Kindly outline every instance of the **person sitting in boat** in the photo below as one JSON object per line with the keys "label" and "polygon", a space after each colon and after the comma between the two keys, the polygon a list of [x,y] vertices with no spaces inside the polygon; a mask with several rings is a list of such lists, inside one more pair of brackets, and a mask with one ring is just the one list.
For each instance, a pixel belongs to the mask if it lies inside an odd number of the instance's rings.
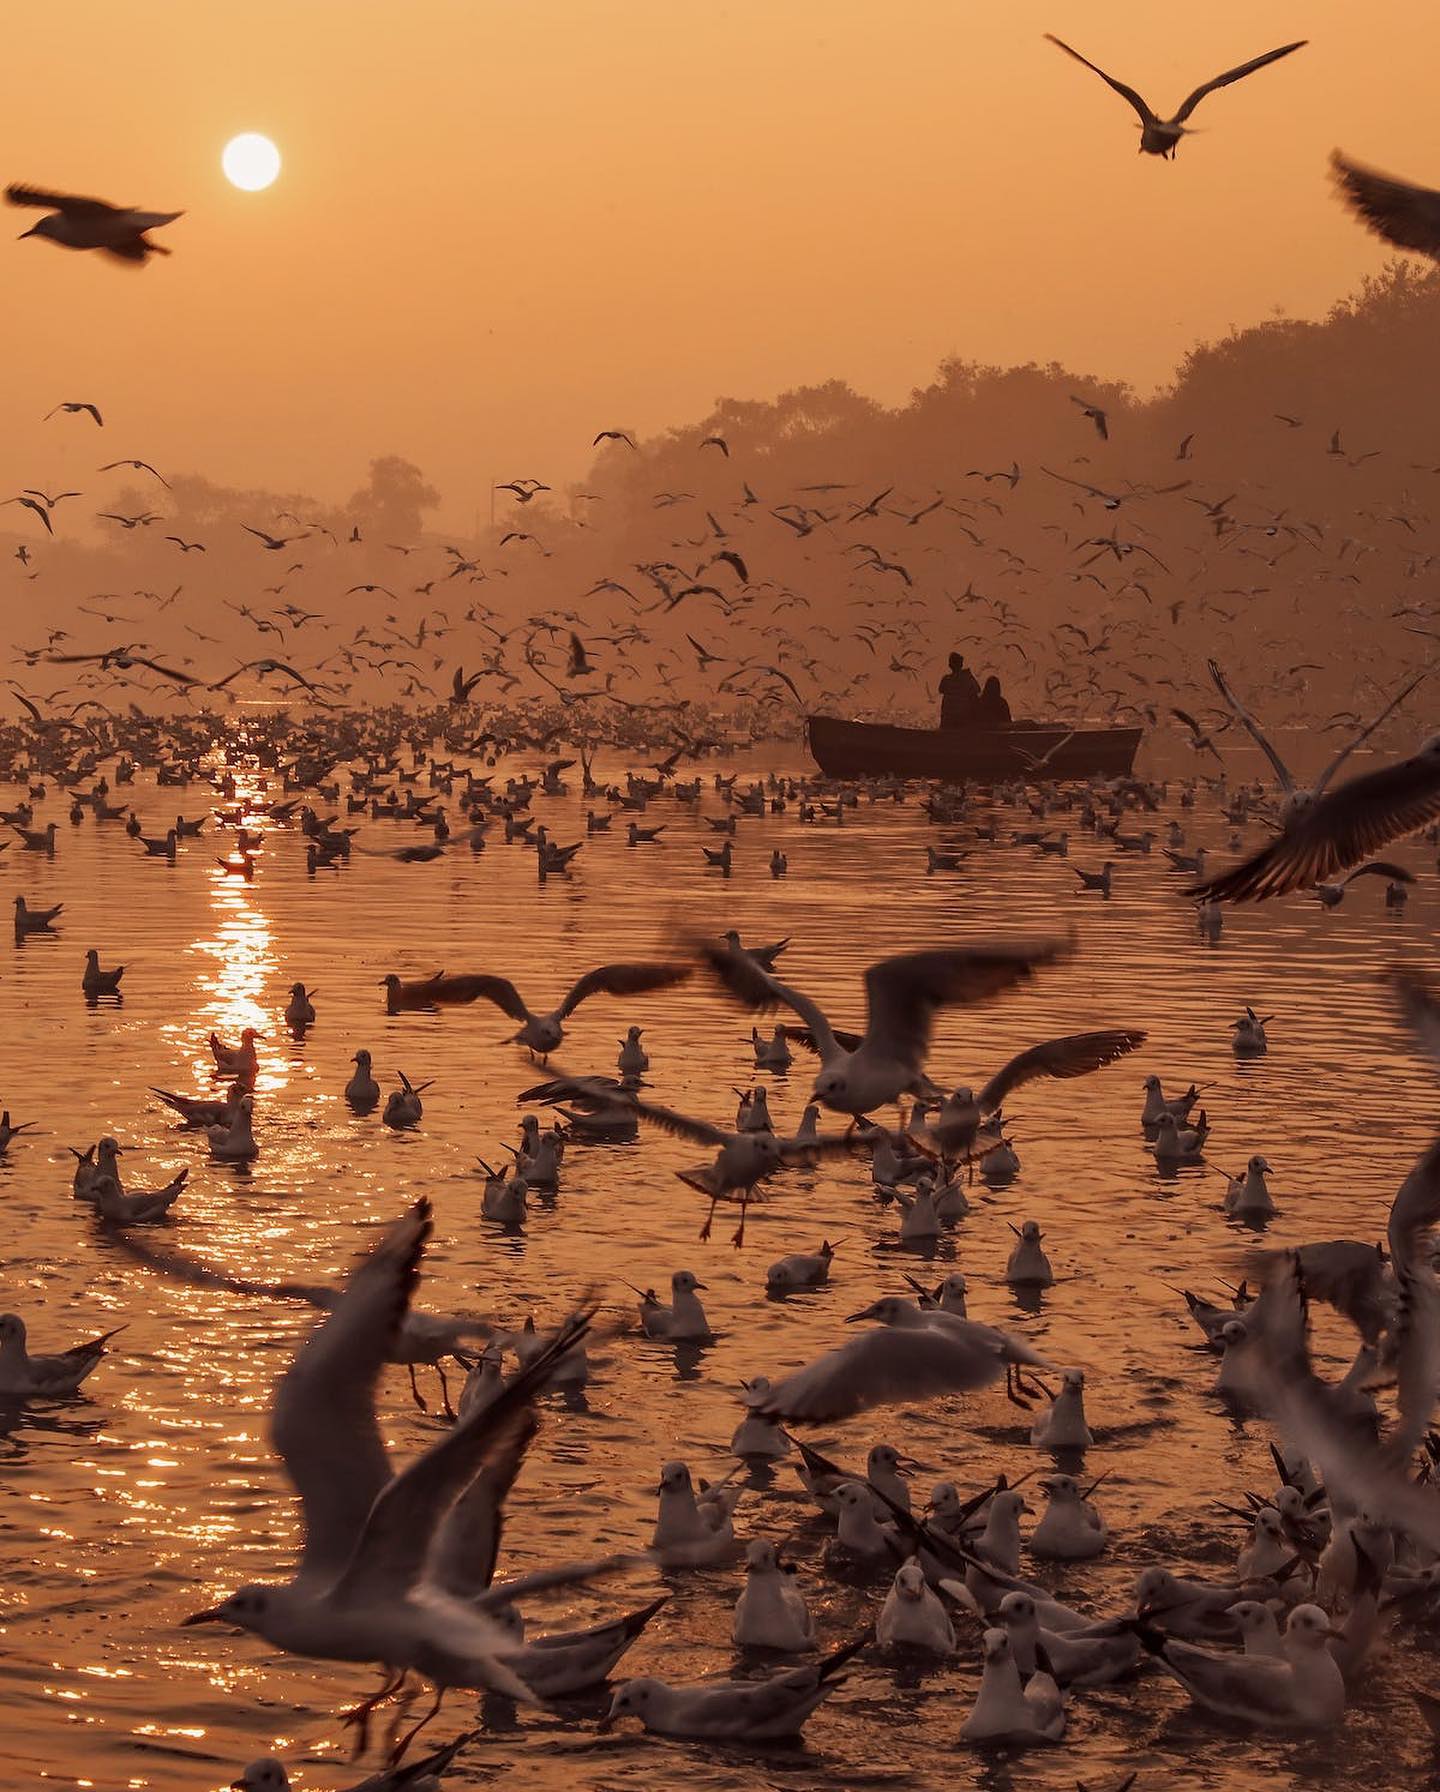
{"label": "person sitting in boat", "polygon": [[998,677],[992,674],[987,678],[981,691],[975,713],[975,722],[980,727],[997,729],[1009,726],[1013,719],[1010,707],[1003,693]]}
{"label": "person sitting in boat", "polygon": [[963,655],[953,651],[949,656],[949,670],[939,683],[941,702],[940,727],[945,728],[956,728],[972,725],[980,698],[980,687],[973,673],[966,667]]}

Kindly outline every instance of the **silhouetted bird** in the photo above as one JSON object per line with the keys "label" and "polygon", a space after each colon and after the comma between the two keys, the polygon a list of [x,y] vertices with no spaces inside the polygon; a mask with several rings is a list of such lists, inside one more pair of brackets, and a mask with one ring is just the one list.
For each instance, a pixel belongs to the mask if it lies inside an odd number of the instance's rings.
{"label": "silhouetted bird", "polygon": [[1045,33],[1048,40],[1095,73],[1134,108],[1141,122],[1140,152],[1173,159],[1180,139],[1186,133],[1185,122],[1202,99],[1212,91],[1226,86],[1303,47],[1308,40],[1299,40],[1263,54],[1204,83],[1189,95],[1171,119],[1160,119],[1137,91],[1114,78],[1053,34]]}
{"label": "silhouetted bird", "polygon": [[98,427],[103,427],[103,419],[97,405],[88,401],[62,401],[46,414],[46,421],[61,411],[68,414],[89,413]]}
{"label": "silhouetted bird", "polygon": [[151,253],[168,254],[172,251],[149,241],[145,232],[177,219],[182,213],[143,212],[127,207],[114,207],[100,200],[50,192],[13,183],[6,188],[5,197],[11,205],[45,209],[47,215],[21,236],[42,236],[70,249],[95,250],[126,260],[143,264]]}

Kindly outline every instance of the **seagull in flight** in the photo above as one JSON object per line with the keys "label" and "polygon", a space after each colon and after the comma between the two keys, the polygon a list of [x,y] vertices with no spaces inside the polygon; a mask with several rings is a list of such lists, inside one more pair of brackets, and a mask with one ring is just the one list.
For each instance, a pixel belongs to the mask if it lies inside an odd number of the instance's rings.
{"label": "seagull in flight", "polygon": [[171,254],[170,250],[148,240],[146,231],[166,225],[184,214],[180,212],[162,213],[113,206],[101,200],[57,193],[13,183],[5,188],[6,201],[15,206],[43,209],[47,214],[21,236],[41,236],[69,249],[96,250],[120,259],[143,265],[150,254]]}
{"label": "seagull in flight", "polygon": [[1230,687],[1216,661],[1208,666],[1218,691],[1274,767],[1283,795],[1278,838],[1237,866],[1186,891],[1194,900],[1231,901],[1263,900],[1325,882],[1374,856],[1384,846],[1440,819],[1440,735],[1432,736],[1411,758],[1362,774],[1331,790],[1330,785],[1343,764],[1429,675],[1429,667],[1410,680],[1332,760],[1311,788],[1300,789],[1282,759]]}
{"label": "seagull in flight", "polygon": [[488,1000],[521,1026],[513,1039],[541,1059],[556,1051],[564,1038],[563,1022],[586,1000],[598,994],[631,995],[669,987],[687,980],[693,968],[687,963],[657,962],[613,963],[591,970],[578,979],[552,1011],[536,1013],[530,1009],[511,980],[491,974],[468,974],[437,978],[427,986],[430,1001],[438,1005],[467,1005],[477,1000]]}
{"label": "seagull in flight", "polygon": [[1104,409],[1081,398],[1071,395],[1071,402],[1081,409],[1082,413],[1093,423],[1100,438],[1109,441],[1108,421],[1108,414]]}
{"label": "seagull in flight", "polygon": [[1004,1376],[1008,1398],[1022,1406],[1029,1389],[1018,1373],[1022,1365],[1049,1369],[1050,1363],[1016,1335],[936,1309],[924,1311],[901,1297],[888,1296],[847,1317],[847,1324],[876,1319],[879,1324],[783,1378],[772,1376],[770,1389],[753,1409],[764,1417],[793,1422],[833,1422],[882,1405],[907,1404],[982,1388]]}
{"label": "seagull in flight", "polygon": [[248,525],[240,526],[261,541],[264,547],[270,551],[278,551],[296,541],[307,539],[304,535],[294,537],[280,538],[275,537],[264,531]]}
{"label": "seagull in flight", "polygon": [[150,473],[167,489],[172,489],[168,480],[148,462],[138,459],[121,458],[103,465],[96,470],[104,472],[122,467]]}
{"label": "seagull in flight", "polygon": [[388,1231],[355,1270],[335,1306],[299,1351],[277,1388],[270,1426],[272,1440],[302,1501],[305,1535],[297,1573],[289,1583],[249,1586],[182,1621],[187,1625],[218,1621],[250,1632],[288,1653],[323,1659],[377,1663],[420,1671],[437,1686],[489,1686],[531,1703],[533,1694],[503,1660],[513,1636],[488,1613],[516,1595],[524,1580],[463,1601],[437,1578],[431,1551],[443,1541],[451,1514],[482,1474],[498,1479],[504,1458],[521,1459],[534,1432],[533,1405],[553,1370],[585,1338],[590,1314],[575,1314],[531,1363],[400,1471],[392,1466],[375,1411],[378,1379],[409,1306],[432,1223],[429,1202],[423,1199]]}
{"label": "seagull in flight", "polygon": [[777,979],[744,950],[703,939],[696,942],[696,950],[728,992],[751,1010],[768,1011],[778,1006],[790,1007],[805,1025],[791,1034],[816,1051],[821,1062],[812,1097],[826,1107],[858,1119],[908,1092],[932,1097],[933,1089],[923,1073],[934,1017],[942,1006],[974,1004],[1031,978],[1036,968],[1065,957],[1071,947],[1063,940],[928,950],[901,955],[873,964],[864,974],[868,1012],[864,1035],[837,1032],[815,1001]]}
{"label": "seagull in flight", "polygon": [[1140,152],[1173,160],[1180,138],[1187,133],[1186,122],[1200,102],[1211,92],[1229,85],[1303,47],[1309,40],[1298,40],[1265,53],[1204,83],[1188,96],[1172,118],[1164,119],[1159,117],[1136,90],[1114,78],[1053,34],[1045,33],[1046,39],[1096,74],[1133,107],[1141,121]]}
{"label": "seagull in flight", "polygon": [[63,401],[50,409],[44,420],[48,420],[58,413],[76,414],[85,413],[89,414],[97,426],[103,427],[103,419],[97,405],[88,401]]}
{"label": "seagull in flight", "polygon": [[261,658],[241,665],[225,677],[207,686],[212,690],[224,689],[236,678],[247,671],[253,671],[259,676],[278,674],[289,678],[296,684],[307,690],[322,706],[331,707],[316,686],[289,665],[271,658]]}

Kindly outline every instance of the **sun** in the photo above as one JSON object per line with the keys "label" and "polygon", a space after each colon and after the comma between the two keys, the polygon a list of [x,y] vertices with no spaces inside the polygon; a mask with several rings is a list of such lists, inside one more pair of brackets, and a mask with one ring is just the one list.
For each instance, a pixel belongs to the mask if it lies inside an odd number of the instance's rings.
{"label": "sun", "polygon": [[247,131],[231,139],[224,147],[221,158],[223,172],[232,185],[246,191],[257,191],[269,187],[278,176],[281,166],[281,157],[276,145],[262,134]]}

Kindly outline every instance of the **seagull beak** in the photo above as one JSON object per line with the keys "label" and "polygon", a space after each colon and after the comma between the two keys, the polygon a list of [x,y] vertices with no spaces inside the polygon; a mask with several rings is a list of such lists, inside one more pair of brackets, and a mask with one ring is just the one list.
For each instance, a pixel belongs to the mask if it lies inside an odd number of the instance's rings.
{"label": "seagull beak", "polygon": [[843,1323],[855,1323],[875,1317],[875,1309],[873,1305],[846,1316]]}
{"label": "seagull beak", "polygon": [[217,1621],[221,1621],[221,1614],[218,1608],[212,1608],[189,1615],[181,1620],[181,1627],[193,1627],[204,1623]]}

